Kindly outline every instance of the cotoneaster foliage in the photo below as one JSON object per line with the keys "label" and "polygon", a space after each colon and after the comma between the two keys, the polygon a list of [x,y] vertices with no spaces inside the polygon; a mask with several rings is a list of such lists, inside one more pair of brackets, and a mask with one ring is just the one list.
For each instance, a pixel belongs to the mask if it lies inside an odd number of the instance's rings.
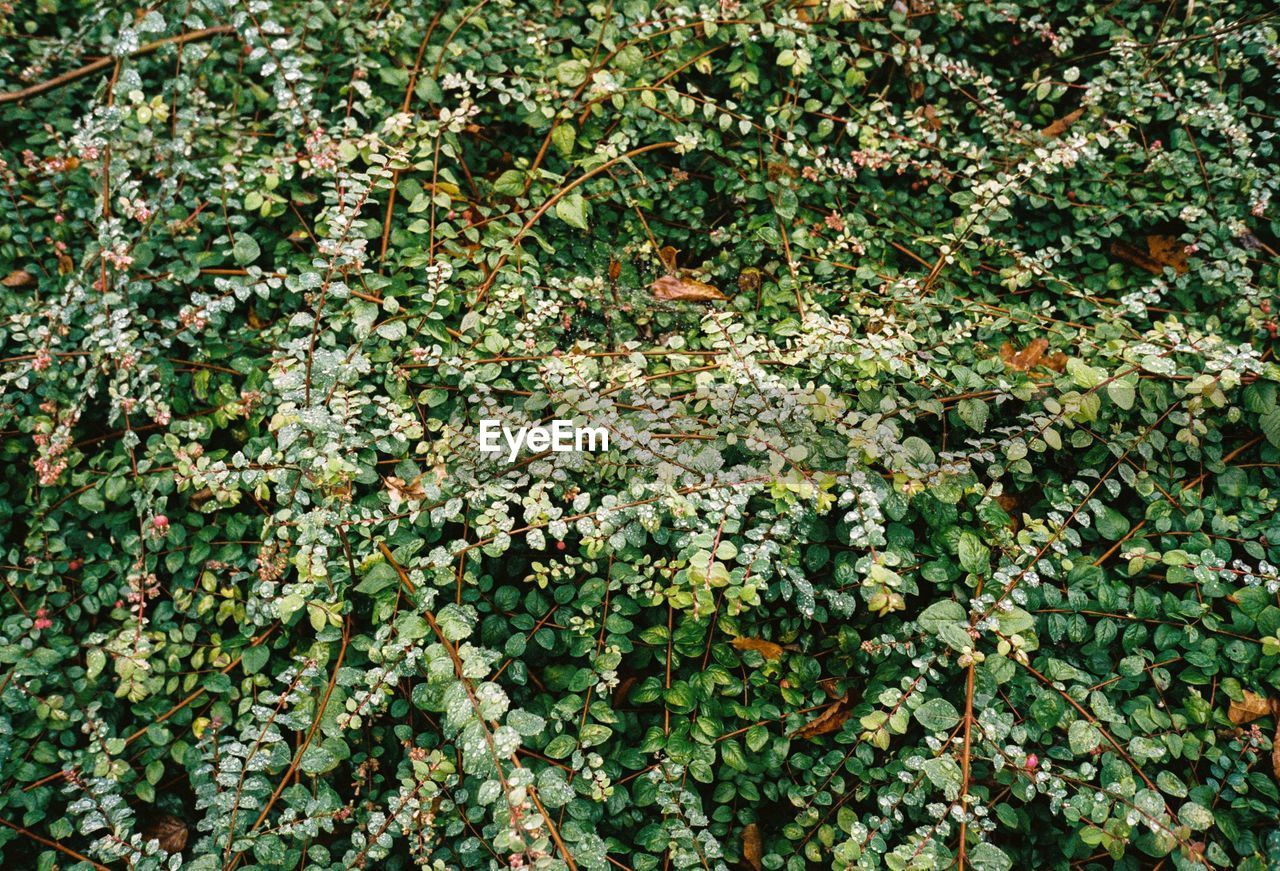
{"label": "cotoneaster foliage", "polygon": [[[1280,408],[1277,404],[1277,21],[1268,3],[765,2],[421,3],[195,0],[135,8],[93,0],[4,3],[0,23],[0,423],[5,474],[0,485],[0,856],[9,868],[304,868],[767,869],[1270,868],[1280,859],[1280,761],[1273,748],[1280,684]],[[518,425],[560,417],[610,429],[610,451],[496,457],[476,449],[482,418]]]}

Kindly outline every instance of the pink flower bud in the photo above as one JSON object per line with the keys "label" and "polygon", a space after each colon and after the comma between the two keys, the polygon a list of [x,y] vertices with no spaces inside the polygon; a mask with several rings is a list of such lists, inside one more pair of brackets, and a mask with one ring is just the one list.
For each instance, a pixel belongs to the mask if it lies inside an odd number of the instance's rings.
{"label": "pink flower bud", "polygon": [[1028,754],[1025,761],[1025,769],[1029,771],[1034,771],[1038,766],[1039,760],[1037,755],[1033,753],[1034,754]]}
{"label": "pink flower bud", "polygon": [[164,515],[156,515],[152,521],[153,528],[160,533],[164,533],[169,528],[169,519]]}

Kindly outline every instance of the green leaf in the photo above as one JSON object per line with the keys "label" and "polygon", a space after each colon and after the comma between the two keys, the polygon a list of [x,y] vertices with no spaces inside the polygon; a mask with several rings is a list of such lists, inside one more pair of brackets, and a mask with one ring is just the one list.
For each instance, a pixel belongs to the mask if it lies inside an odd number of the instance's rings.
{"label": "green leaf", "polygon": [[917,623],[923,631],[935,635],[939,634],[944,625],[962,623],[966,623],[967,615],[963,606],[952,600],[945,600],[932,604],[922,612],[917,619]]}
{"label": "green leaf", "polygon": [[1134,385],[1126,380],[1113,380],[1108,383],[1106,389],[1109,398],[1122,410],[1130,410],[1135,403],[1136,391]]}
{"label": "green leaf", "polygon": [[984,841],[975,845],[968,853],[970,866],[975,871],[1010,871],[1014,863],[1002,849],[989,842]]}
{"label": "green leaf", "polygon": [[1090,366],[1078,358],[1072,357],[1067,360],[1066,369],[1077,387],[1088,390],[1097,387],[1106,379],[1106,371]]}
{"label": "green leaf", "polygon": [[553,759],[560,759],[569,756],[573,751],[577,749],[578,743],[576,738],[567,734],[561,734],[552,739],[547,745],[544,751],[545,755]]}
{"label": "green leaf", "polygon": [[970,398],[959,401],[957,408],[957,412],[962,421],[972,429],[980,433],[985,431],[989,413],[989,407],[982,399]]}
{"label": "green leaf", "polygon": [[368,595],[372,595],[397,585],[399,581],[399,576],[392,566],[385,562],[378,562],[371,567],[361,582],[355,588],[357,592]]}
{"label": "green leaf", "polygon": [[324,746],[312,744],[305,751],[299,764],[300,771],[309,775],[317,775],[326,773],[337,767],[339,760]]}
{"label": "green leaf", "polygon": [[413,641],[427,637],[431,632],[428,622],[421,616],[412,612],[403,612],[397,617],[395,624],[398,636],[405,641]]}
{"label": "green leaf", "polygon": [[250,675],[257,673],[265,666],[269,657],[269,649],[264,645],[245,648],[241,654],[241,664],[245,674]]}
{"label": "green leaf", "polygon": [[990,570],[990,551],[976,534],[967,530],[962,532],[958,542],[958,555],[961,566],[968,572],[976,574],[983,574]]}
{"label": "green leaf", "polygon": [[1128,534],[1131,528],[1130,521],[1122,514],[1109,506],[1102,506],[1098,511],[1096,517],[1096,523],[1099,534],[1111,541],[1118,541]]}
{"label": "green leaf", "polygon": [[258,242],[250,235],[242,230],[236,237],[232,250],[233,257],[238,264],[246,265],[256,260],[260,255],[260,248]]}
{"label": "green leaf", "polygon": [[86,676],[91,681],[97,678],[104,668],[106,663],[106,655],[102,649],[95,647],[90,650],[86,656]]}
{"label": "green leaf", "polygon": [[588,723],[582,727],[580,735],[580,743],[584,748],[589,747],[596,746],[605,742],[612,736],[613,730],[606,726],[592,723]]}
{"label": "green leaf", "polygon": [[556,215],[567,224],[582,230],[588,230],[587,217],[587,205],[581,194],[574,192],[564,197],[557,202],[555,209]]}
{"label": "green leaf", "polygon": [[515,197],[520,196],[524,191],[527,177],[527,173],[513,169],[504,171],[493,183],[493,188],[496,193],[506,196]]}
{"label": "green leaf", "polygon": [[1260,427],[1267,440],[1273,447],[1280,448],[1280,407],[1276,407],[1259,416]]}
{"label": "green leaf", "polygon": [[913,711],[914,718],[926,729],[930,731],[945,731],[956,725],[960,720],[960,715],[955,706],[943,698],[933,698],[925,702]]}
{"label": "green leaf", "polygon": [[1214,824],[1214,814],[1207,808],[1195,802],[1188,802],[1181,807],[1178,813],[1179,821],[1196,831],[1206,830]]}
{"label": "green leaf", "polygon": [[925,761],[923,769],[930,782],[936,787],[944,790],[949,797],[957,794],[962,785],[963,774],[960,767],[950,755],[942,755]]}
{"label": "green leaf", "polygon": [[779,217],[790,222],[795,216],[798,208],[798,199],[794,191],[789,188],[783,188],[778,194],[776,198],[776,211]]}
{"label": "green leaf", "polygon": [[1102,743],[1102,736],[1098,729],[1090,722],[1083,720],[1074,720],[1068,728],[1068,740],[1072,753],[1078,756],[1088,754]]}
{"label": "green leaf", "polygon": [[683,682],[677,682],[663,692],[663,697],[667,706],[679,713],[686,713],[692,709],[695,703],[695,696],[689,685]]}
{"label": "green leaf", "polygon": [[553,146],[562,158],[568,158],[573,150],[576,138],[576,127],[570,122],[560,122],[553,130],[551,136]]}

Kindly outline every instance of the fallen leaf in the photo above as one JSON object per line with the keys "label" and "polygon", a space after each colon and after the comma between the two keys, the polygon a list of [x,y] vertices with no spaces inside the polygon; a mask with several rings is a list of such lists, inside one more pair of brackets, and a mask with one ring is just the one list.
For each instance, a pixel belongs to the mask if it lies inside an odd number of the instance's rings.
{"label": "fallen leaf", "polygon": [[1160,264],[1173,267],[1178,275],[1188,271],[1186,243],[1175,236],[1169,235],[1148,235],[1145,240],[1149,255]]}
{"label": "fallen leaf", "polygon": [[1233,724],[1243,725],[1270,714],[1271,710],[1271,703],[1269,699],[1246,689],[1243,693],[1243,700],[1238,702],[1233,699],[1229,704],[1228,717]]}
{"label": "fallen leaf", "polygon": [[925,84],[917,79],[913,78],[908,78],[908,89],[911,99],[918,102],[923,96],[925,92]]}
{"label": "fallen leaf", "polygon": [[762,273],[758,269],[749,267],[745,269],[739,274],[737,282],[739,290],[743,292],[753,292],[759,289],[762,283]]}
{"label": "fallen leaf", "polygon": [[755,871],[762,871],[763,847],[762,840],[758,824],[750,823],[744,829],[742,835],[742,849],[744,861]]}
{"label": "fallen leaf", "polygon": [[1111,244],[1110,250],[1116,257],[1125,262],[1156,275],[1163,275],[1165,267],[1172,267],[1177,274],[1183,274],[1188,270],[1185,244],[1176,237],[1167,235],[1146,235],[1145,240],[1145,251],[1129,243],[1117,241]]}
{"label": "fallen leaf", "polygon": [[835,732],[849,719],[851,712],[847,706],[848,698],[846,696],[839,699],[825,709],[817,717],[791,733],[788,737],[807,739]]}
{"label": "fallen leaf", "polygon": [[839,681],[835,678],[823,678],[818,681],[819,686],[829,699],[839,699],[844,698],[846,694],[843,694],[837,691]]}
{"label": "fallen leaf", "polygon": [[703,302],[728,299],[725,295],[711,285],[696,280],[678,277],[674,275],[664,275],[651,284],[650,288],[655,298],[660,300]]}
{"label": "fallen leaf", "polygon": [[772,660],[780,658],[783,652],[782,646],[770,641],[762,639],[745,637],[734,637],[731,642],[733,647],[742,651],[753,650],[760,653],[766,660]]}
{"label": "fallen leaf", "polygon": [[1021,515],[1019,499],[1015,495],[1006,493],[1001,495],[996,498],[997,504],[1009,515],[1010,519],[1008,526],[1012,531],[1016,532],[1020,527],[1020,519]]}
{"label": "fallen leaf", "polygon": [[1084,113],[1084,107],[1080,107],[1064,116],[1055,120],[1040,131],[1042,135],[1051,138],[1057,138],[1067,131]]}
{"label": "fallen leaf", "polygon": [[622,705],[626,700],[630,692],[638,682],[639,678],[635,675],[628,675],[620,679],[618,684],[613,690],[611,698],[612,704],[616,708]]}
{"label": "fallen leaf", "polygon": [[0,279],[0,284],[6,287],[13,288],[18,288],[27,286],[35,283],[34,277],[28,272],[21,269],[10,272],[4,279]]}
{"label": "fallen leaf", "polygon": [[179,853],[185,848],[189,835],[189,830],[185,822],[172,815],[164,814],[153,819],[142,828],[143,841],[158,840],[162,849],[169,853]]}
{"label": "fallen leaf", "polygon": [[936,131],[942,128],[942,122],[939,118],[933,104],[926,104],[923,111],[926,125],[930,130]]}
{"label": "fallen leaf", "polygon": [[659,251],[659,258],[665,269],[670,273],[675,273],[677,270],[677,259],[679,252],[672,246],[664,246]]}
{"label": "fallen leaf", "polygon": [[1273,748],[1272,757],[1273,773],[1276,778],[1280,780],[1280,702],[1275,703],[1276,711],[1276,730],[1273,739]]}
{"label": "fallen leaf", "polygon": [[822,5],[821,0],[800,0],[791,6],[799,20],[811,23],[820,15],[819,9]]}
{"label": "fallen leaf", "polygon": [[1017,351],[1011,343],[1005,342],[1001,347],[999,352],[1001,358],[1009,368],[1024,372],[1035,368],[1040,362],[1049,345],[1048,341],[1042,338],[1033,339],[1025,348]]}

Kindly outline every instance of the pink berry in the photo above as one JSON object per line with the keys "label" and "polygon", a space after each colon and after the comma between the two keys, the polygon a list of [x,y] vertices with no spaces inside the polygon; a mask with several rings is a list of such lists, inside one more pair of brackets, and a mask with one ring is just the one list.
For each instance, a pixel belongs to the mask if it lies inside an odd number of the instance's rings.
{"label": "pink berry", "polygon": [[1039,761],[1038,757],[1035,753],[1027,755],[1025,765],[1026,770],[1031,771],[1037,768]]}
{"label": "pink berry", "polygon": [[83,559],[76,557],[69,561],[68,568],[71,571],[77,571],[81,569],[84,563]]}
{"label": "pink berry", "polygon": [[168,529],[169,523],[167,516],[163,515],[157,515],[153,518],[152,523],[154,529],[160,532],[164,532]]}
{"label": "pink berry", "polygon": [[564,541],[556,541],[556,549],[560,551],[566,550],[566,545]]}

